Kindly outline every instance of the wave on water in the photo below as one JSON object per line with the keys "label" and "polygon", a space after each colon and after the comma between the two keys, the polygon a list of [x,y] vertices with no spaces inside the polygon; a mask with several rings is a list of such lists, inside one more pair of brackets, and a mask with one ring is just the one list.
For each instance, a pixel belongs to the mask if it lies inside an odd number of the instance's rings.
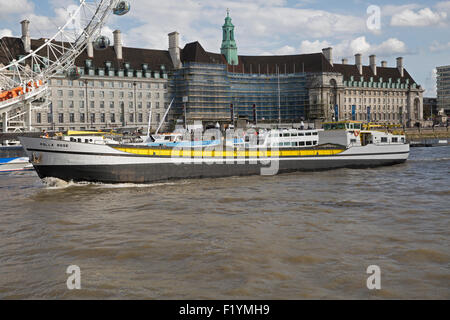
{"label": "wave on water", "polygon": [[184,184],[187,183],[186,181],[157,183],[147,184],[122,183],[118,184],[96,183],[92,182],[72,182],[74,181],[67,182],[63,180],[56,178],[45,178],[42,180],[47,190],[57,190],[71,188],[89,187],[96,188],[114,189],[131,188],[149,188],[161,186],[174,185]]}

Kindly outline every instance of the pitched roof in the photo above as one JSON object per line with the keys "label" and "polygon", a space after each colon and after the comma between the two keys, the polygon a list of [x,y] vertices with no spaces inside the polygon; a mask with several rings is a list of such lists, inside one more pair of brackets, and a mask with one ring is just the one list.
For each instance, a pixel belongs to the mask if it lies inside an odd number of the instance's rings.
{"label": "pitched roof", "polygon": [[[95,68],[105,67],[105,62],[110,61],[115,69],[123,68],[124,62],[129,62],[132,69],[138,70],[142,69],[142,64],[147,63],[150,70],[159,70],[162,64],[164,65],[167,71],[173,69],[173,64],[169,52],[166,50],[157,50],[123,47],[122,52],[123,60],[118,60],[113,46],[109,46],[105,51],[94,50],[93,64]],[[21,55],[26,55],[21,38],[5,37],[0,40],[0,63],[6,65],[10,63],[11,59],[16,59]],[[78,57],[75,64],[82,68],[85,64],[85,60],[88,59],[87,50],[84,50]],[[35,50],[45,43],[45,39],[31,39],[31,49]],[[9,49],[8,53],[3,50],[3,46],[2,43]],[[45,53],[42,52],[37,54],[45,56]],[[60,42],[56,42],[56,44],[61,44]]]}
{"label": "pitched roof", "polygon": [[[396,83],[397,79],[401,79],[401,83],[405,83],[408,78],[410,84],[416,83],[411,76],[404,68],[404,76],[405,77],[401,78],[400,71],[395,67],[383,67],[377,66],[377,75],[374,74],[370,66],[363,66],[363,75],[364,81],[370,81],[371,76],[374,82],[379,82],[380,78],[382,78],[383,82],[387,82],[390,77],[393,80],[391,81]],[[356,65],[346,64],[334,64],[333,68],[336,72],[341,73],[344,77],[344,81],[350,81],[351,77],[353,76],[354,81],[360,81],[361,76]]]}

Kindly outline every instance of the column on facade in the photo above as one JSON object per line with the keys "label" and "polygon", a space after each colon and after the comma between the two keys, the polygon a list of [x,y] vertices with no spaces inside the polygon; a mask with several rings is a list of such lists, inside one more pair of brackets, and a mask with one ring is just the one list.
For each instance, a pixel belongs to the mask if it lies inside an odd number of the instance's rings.
{"label": "column on facade", "polygon": [[8,112],[4,112],[2,115],[3,119],[3,133],[7,133],[8,131]]}

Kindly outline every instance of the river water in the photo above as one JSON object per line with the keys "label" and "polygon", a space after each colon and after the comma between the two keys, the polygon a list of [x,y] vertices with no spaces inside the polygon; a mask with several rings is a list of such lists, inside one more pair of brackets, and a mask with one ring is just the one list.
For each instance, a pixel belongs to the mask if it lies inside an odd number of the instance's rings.
{"label": "river water", "polygon": [[[297,173],[266,177],[262,176],[193,180],[146,185],[69,184],[53,180],[43,183],[34,172],[0,175],[0,299],[324,299],[450,299],[450,147],[413,148],[408,163],[396,166],[362,170],[344,169],[323,172]],[[81,290],[68,290],[66,269],[71,265],[78,265],[81,271]],[[378,265],[381,271],[381,290],[369,290],[366,284],[369,265]]]}

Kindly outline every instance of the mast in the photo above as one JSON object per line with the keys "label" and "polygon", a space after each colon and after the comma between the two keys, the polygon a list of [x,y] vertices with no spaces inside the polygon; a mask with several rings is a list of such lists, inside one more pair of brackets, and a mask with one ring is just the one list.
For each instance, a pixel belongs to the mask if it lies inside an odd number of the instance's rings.
{"label": "mast", "polygon": [[161,120],[161,121],[155,133],[155,135],[157,135],[164,122],[167,115],[175,99],[176,98],[173,98],[163,117]]}

